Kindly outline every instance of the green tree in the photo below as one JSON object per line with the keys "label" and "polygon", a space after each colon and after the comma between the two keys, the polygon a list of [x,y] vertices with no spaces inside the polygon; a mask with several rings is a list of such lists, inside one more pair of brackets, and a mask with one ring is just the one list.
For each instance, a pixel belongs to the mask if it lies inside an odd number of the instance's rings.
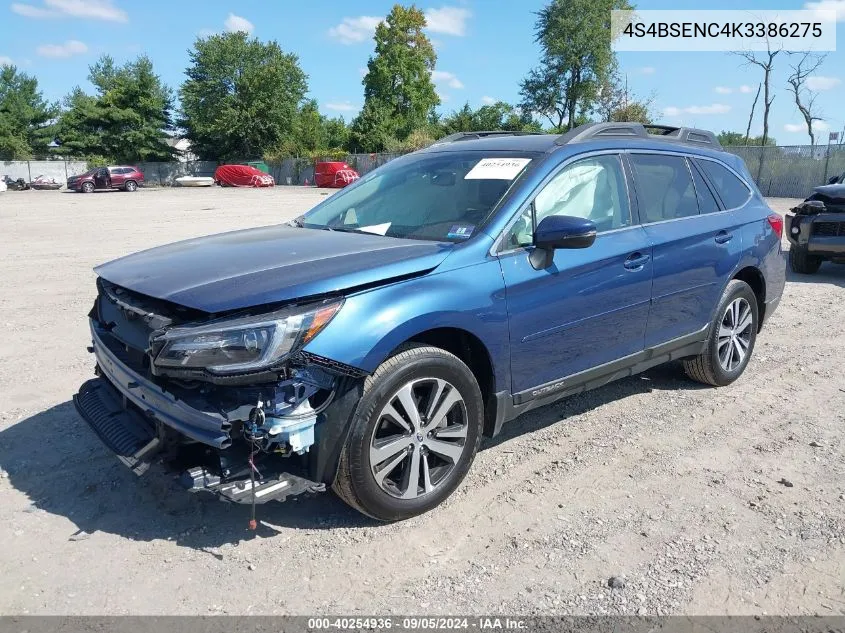
{"label": "green tree", "polygon": [[592,108],[601,85],[613,70],[615,57],[611,49],[611,34],[610,21],[612,9],[631,9],[627,0],[553,0],[537,14],[536,40],[541,46],[542,54],[539,66],[529,72],[521,84],[522,110],[537,113],[548,120],[556,132],[576,126],[579,115],[586,115]]}
{"label": "green tree", "polygon": [[308,155],[320,150],[328,149],[325,126],[325,117],[319,113],[318,104],[314,99],[305,102],[298,112],[294,125],[293,139],[297,155]]}
{"label": "green tree", "polygon": [[53,139],[54,129],[52,123],[57,113],[56,106],[48,104],[39,90],[37,80],[33,77],[18,71],[16,67],[4,64],[0,69],[0,159],[8,160],[26,158],[47,153],[49,144]]}
{"label": "green tree", "polygon": [[[757,136],[749,137],[746,142],[746,134],[739,132],[721,131],[717,137],[722,146],[762,146],[764,144],[762,136]],[[765,144],[771,146],[777,145],[775,138],[767,138]]]}
{"label": "green tree", "polygon": [[542,126],[532,118],[531,114],[505,102],[499,101],[480,107],[474,114],[474,120],[477,130],[499,130],[533,132],[542,132]]}
{"label": "green tree", "polygon": [[623,80],[614,65],[610,73],[601,83],[598,90],[593,109],[601,122],[639,122],[645,124],[653,123],[653,118],[651,110],[652,98],[641,100],[628,88],[627,78]]}
{"label": "green tree", "polygon": [[482,106],[476,110],[472,109],[468,103],[460,109],[441,119],[440,124],[440,132],[444,135],[459,132],[493,130],[536,132],[542,132],[540,124],[532,119],[529,113],[524,112],[505,102],[500,101],[495,103]]}
{"label": "green tree", "polygon": [[465,103],[459,110],[454,111],[449,115],[441,119],[440,124],[444,135],[452,134],[458,132],[478,131],[475,113],[469,103]]}
{"label": "green tree", "polygon": [[77,87],[64,98],[63,104],[64,108],[59,118],[57,129],[57,135],[60,145],[57,149],[58,153],[68,156],[92,159],[98,162],[111,162],[105,154],[105,149],[102,142],[103,130],[103,125],[97,97],[86,94],[81,88]]}
{"label": "green tree", "polygon": [[368,62],[368,69],[363,81],[365,102],[362,111],[352,124],[350,141],[354,148],[367,152],[381,151],[395,140],[404,140],[415,130],[426,128],[435,108],[440,103],[430,74],[435,68],[436,54],[430,41],[423,31],[426,21],[423,12],[415,6],[405,7],[397,4],[375,31],[375,52]]}
{"label": "green tree", "polygon": [[276,161],[291,157],[317,157],[325,155],[346,154],[345,148],[348,137],[348,128],[342,118],[329,118],[319,113],[317,101],[312,99],[305,102],[299,110],[294,121],[294,126],[289,137],[285,139],[280,146],[264,153],[265,160]]}
{"label": "green tree", "polygon": [[340,150],[346,148],[349,140],[349,128],[342,117],[328,118],[324,120],[324,130],[327,148],[333,150]]}
{"label": "green tree", "polygon": [[295,142],[294,136],[296,123],[307,89],[307,76],[301,69],[296,55],[284,52],[275,40],[264,43],[241,32],[198,38],[190,55],[190,65],[186,71],[187,78],[180,90],[182,111],[179,123],[192,143],[192,150],[204,159],[241,159],[262,156],[267,152]]}
{"label": "green tree", "polygon": [[167,132],[172,129],[173,93],[155,73],[150,59],[144,55],[119,67],[110,56],[104,56],[89,68],[89,80],[96,88],[96,96],[86,95],[78,86],[64,100],[65,109],[59,120],[57,136],[60,144],[60,154],[98,158],[120,163],[166,160],[173,158],[173,150],[166,142]]}
{"label": "green tree", "polygon": [[361,112],[352,122],[350,127],[349,144],[353,152],[376,152],[383,151],[388,147],[398,142],[399,132],[398,120],[392,114],[387,105],[372,100],[366,102]]}
{"label": "green tree", "polygon": [[647,102],[635,101],[631,101],[620,106],[611,113],[610,121],[615,122],[637,122],[645,124],[650,124],[654,122],[650,109],[650,104]]}

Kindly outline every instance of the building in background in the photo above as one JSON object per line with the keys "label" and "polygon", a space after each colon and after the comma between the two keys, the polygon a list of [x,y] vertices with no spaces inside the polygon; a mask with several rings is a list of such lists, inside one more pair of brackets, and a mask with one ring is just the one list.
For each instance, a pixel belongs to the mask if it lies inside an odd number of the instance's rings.
{"label": "building in background", "polygon": [[191,151],[191,143],[187,138],[179,137],[168,137],[166,141],[168,145],[177,151],[177,160],[181,162],[189,162],[197,160],[197,156]]}

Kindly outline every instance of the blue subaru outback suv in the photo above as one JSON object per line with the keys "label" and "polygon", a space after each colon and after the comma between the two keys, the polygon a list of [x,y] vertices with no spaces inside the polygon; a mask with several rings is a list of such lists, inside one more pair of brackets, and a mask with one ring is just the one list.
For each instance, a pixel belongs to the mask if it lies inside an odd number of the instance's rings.
{"label": "blue subaru outback suv", "polygon": [[152,464],[169,466],[189,490],[210,492],[227,501],[256,504],[331,486],[346,502],[373,518],[396,521],[436,507],[458,487],[470,467],[483,435],[492,436],[522,412],[676,359],[691,379],[713,386],[729,385],[745,371],[761,327],[780,301],[785,281],[781,217],[768,208],[741,160],[723,151],[710,131],[629,124],[588,124],[561,136],[495,132],[458,134],[384,165],[288,224],[188,240],[134,254],[97,267],[98,296],[89,317],[97,377],[85,383],[74,398],[78,411],[109,448],[139,475]]}

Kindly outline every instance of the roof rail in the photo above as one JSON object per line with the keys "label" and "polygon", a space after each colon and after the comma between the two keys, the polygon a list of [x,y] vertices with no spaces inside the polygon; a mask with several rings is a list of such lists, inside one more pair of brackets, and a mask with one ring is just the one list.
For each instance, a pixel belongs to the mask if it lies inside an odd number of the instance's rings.
{"label": "roof rail", "polygon": [[533,135],[542,134],[535,132],[515,131],[496,130],[492,131],[483,131],[457,132],[437,140],[434,145],[442,144],[466,140],[477,139],[501,136],[514,136]]}
{"label": "roof rail", "polygon": [[554,143],[560,145],[591,140],[629,138],[638,138],[721,148],[721,144],[713,132],[706,130],[694,128],[625,122],[618,123],[590,123],[579,126],[558,137]]}

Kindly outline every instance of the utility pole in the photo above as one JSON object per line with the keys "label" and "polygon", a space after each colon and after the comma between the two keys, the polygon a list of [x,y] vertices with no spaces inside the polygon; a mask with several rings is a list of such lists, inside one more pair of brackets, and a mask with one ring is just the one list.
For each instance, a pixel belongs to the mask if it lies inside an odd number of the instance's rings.
{"label": "utility pole", "polygon": [[828,181],[828,171],[830,155],[830,149],[831,141],[839,134],[835,133],[829,133],[828,137],[828,141],[825,161],[824,174],[823,184],[826,184]]}

